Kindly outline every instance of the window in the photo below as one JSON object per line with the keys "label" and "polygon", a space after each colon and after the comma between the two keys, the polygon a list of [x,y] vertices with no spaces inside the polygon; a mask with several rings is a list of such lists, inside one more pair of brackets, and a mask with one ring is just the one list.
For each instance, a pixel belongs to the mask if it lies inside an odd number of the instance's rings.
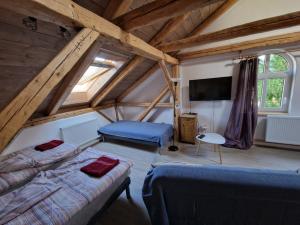
{"label": "window", "polygon": [[94,60],[83,74],[80,79],[74,87],[69,95],[64,102],[63,105],[64,106],[79,104],[85,104],[91,101],[91,100],[98,92],[111,78],[115,73],[120,66],[122,66],[125,61],[119,57],[118,60],[113,60],[113,56],[106,54],[107,58],[97,57]]}
{"label": "window", "polygon": [[290,94],[291,86],[293,78],[292,73],[293,69],[291,60],[287,55],[283,54],[270,54],[259,56],[258,74],[257,91],[258,103],[259,111],[264,112],[287,112],[288,110]]}

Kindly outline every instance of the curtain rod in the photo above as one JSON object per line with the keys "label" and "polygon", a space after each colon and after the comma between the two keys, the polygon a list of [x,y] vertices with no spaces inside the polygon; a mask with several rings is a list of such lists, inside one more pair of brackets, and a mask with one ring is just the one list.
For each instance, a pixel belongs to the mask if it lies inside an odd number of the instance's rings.
{"label": "curtain rod", "polygon": [[[233,60],[245,60],[258,57],[260,54],[255,53],[250,55],[242,55],[241,51],[238,53],[241,54],[237,57],[234,57]],[[285,50],[278,51],[274,51],[274,54],[287,53],[295,52],[300,51],[300,48],[296,48],[292,49],[294,48]]]}

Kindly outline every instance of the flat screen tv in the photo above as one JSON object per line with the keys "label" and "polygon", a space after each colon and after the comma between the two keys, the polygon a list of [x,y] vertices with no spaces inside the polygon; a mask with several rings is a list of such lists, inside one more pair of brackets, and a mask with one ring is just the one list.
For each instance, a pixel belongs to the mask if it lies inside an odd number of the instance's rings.
{"label": "flat screen tv", "polygon": [[231,95],[232,77],[221,77],[219,78],[192,80],[189,81],[189,95],[190,101],[204,101],[223,100],[229,100],[231,99]]}

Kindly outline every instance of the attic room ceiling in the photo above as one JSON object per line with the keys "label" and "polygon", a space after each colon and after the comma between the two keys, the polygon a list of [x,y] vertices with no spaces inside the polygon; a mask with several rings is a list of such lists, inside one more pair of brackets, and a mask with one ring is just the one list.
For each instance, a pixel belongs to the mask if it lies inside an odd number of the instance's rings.
{"label": "attic room ceiling", "polygon": [[[160,1],[140,0],[73,0],[58,0],[52,5],[48,5],[46,0],[30,0],[25,2],[20,0],[14,0],[0,3],[0,47],[1,87],[3,91],[0,98],[0,106],[3,125],[6,126],[7,115],[5,111],[11,102],[17,99],[21,100],[25,90],[36,84],[34,82],[38,74],[65,50],[66,46],[71,46],[71,41],[81,34],[96,40],[90,43],[81,38],[81,41],[89,46],[83,54],[69,71],[57,83],[52,83],[53,87],[47,89],[47,94],[37,106],[33,113],[26,112],[24,118],[20,110],[15,111],[23,118],[35,119],[80,108],[91,107],[96,107],[107,102],[116,101],[127,90],[132,89],[139,80],[151,75],[158,67],[157,61],[163,59],[172,64],[179,62],[171,55],[165,54],[155,47],[160,44],[188,37],[201,31],[202,24],[216,12],[226,4],[231,6],[237,0],[205,0],[201,1],[165,0]],[[140,7],[152,7],[153,11],[158,13],[154,21],[146,23],[130,29],[131,35],[100,17],[100,15],[118,25],[118,18],[125,14],[131,18],[130,12],[138,12],[139,17],[148,22],[152,16],[141,14]],[[84,101],[67,103],[70,95],[75,86],[85,82],[90,83],[86,90],[87,95]],[[99,65],[96,58],[119,63],[116,67],[109,65]],[[99,74],[84,75],[88,69],[99,66]],[[79,17],[71,18],[70,10],[82,11]],[[5,134],[4,142],[10,139],[12,134],[17,131],[16,127],[10,134]],[[102,22],[112,29],[99,29]],[[98,79],[106,76],[106,80],[95,85]],[[85,24],[96,30],[84,29]],[[168,7],[173,9],[171,14],[167,11]],[[87,18],[96,22],[94,26]],[[18,122],[18,126],[22,127],[22,123]],[[101,37],[96,37],[98,31]],[[89,93],[90,88],[94,91]],[[12,114],[13,118],[18,118]]]}
{"label": "attic room ceiling", "polygon": [[[5,94],[0,96],[0,108],[2,109],[15,95],[21,91],[24,87],[61,49],[78,31],[68,29],[69,36],[63,36],[60,32],[60,27],[54,24],[37,20],[37,31],[33,30],[25,26],[23,21],[25,17],[17,13],[0,8],[1,16],[0,14],[1,32],[1,41],[2,49],[5,49],[5,57],[1,58],[1,63],[2,71],[8,75],[2,73],[2,77],[1,81],[5,90]],[[182,24],[179,26],[165,38],[165,42],[179,39],[185,37],[196,27],[225,2],[223,1],[218,1],[196,10],[191,11]],[[113,91],[108,94],[104,101],[115,99],[117,97],[155,64],[152,60],[144,59],[126,78],[115,87]],[[167,18],[150,25],[136,29],[131,32],[147,42],[166,25],[168,19]],[[110,1],[104,0],[75,0],[75,2],[99,15],[103,15]],[[128,62],[134,55],[129,53],[118,43],[112,43],[110,42],[101,43],[102,48],[106,51],[100,54],[111,52],[116,53],[114,57],[119,57]],[[63,82],[62,80],[58,85],[51,93],[35,113],[33,118],[40,116],[46,116],[46,110],[51,98]],[[131,11],[154,1],[148,0],[133,0],[127,11]],[[14,79],[11,79],[12,75],[19,78],[16,84]],[[122,70],[122,67],[115,75]],[[20,55],[21,52],[24,56]]]}

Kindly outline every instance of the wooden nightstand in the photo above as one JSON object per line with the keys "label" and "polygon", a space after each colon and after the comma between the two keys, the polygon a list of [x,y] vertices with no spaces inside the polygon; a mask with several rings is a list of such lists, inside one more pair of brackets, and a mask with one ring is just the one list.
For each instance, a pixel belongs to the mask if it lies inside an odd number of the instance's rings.
{"label": "wooden nightstand", "polygon": [[190,144],[195,144],[195,138],[198,132],[198,127],[197,114],[182,114],[179,118],[179,139],[181,142],[192,143]]}

